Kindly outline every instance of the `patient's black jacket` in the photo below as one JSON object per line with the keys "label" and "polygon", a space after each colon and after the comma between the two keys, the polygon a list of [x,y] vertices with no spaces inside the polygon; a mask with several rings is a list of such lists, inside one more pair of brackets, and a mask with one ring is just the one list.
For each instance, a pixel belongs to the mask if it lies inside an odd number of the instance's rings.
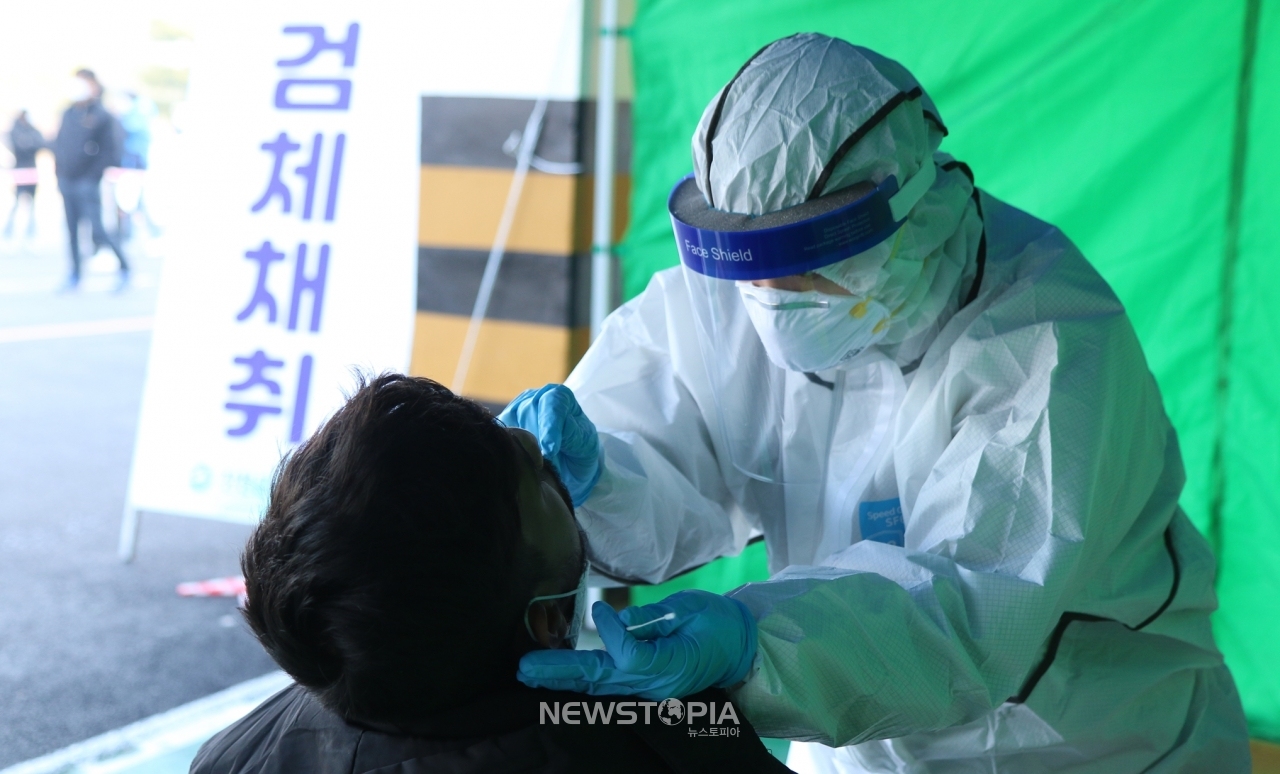
{"label": "patient's black jacket", "polygon": [[[712,689],[685,699],[715,705],[716,718],[677,719],[650,706],[648,724],[640,707],[617,706],[632,699],[547,691],[517,686],[414,724],[409,732],[373,728],[344,721],[295,684],[274,695],[251,713],[203,744],[190,769],[192,774],[476,774],[520,772],[786,772],[790,770],[772,756],[739,712],[735,724],[723,711],[726,693]],[[563,712],[572,701],[590,705],[591,723],[580,707]],[[618,723],[635,712],[636,723]],[[559,722],[553,722],[551,710],[558,708]],[[602,722],[607,712],[611,722]]]}

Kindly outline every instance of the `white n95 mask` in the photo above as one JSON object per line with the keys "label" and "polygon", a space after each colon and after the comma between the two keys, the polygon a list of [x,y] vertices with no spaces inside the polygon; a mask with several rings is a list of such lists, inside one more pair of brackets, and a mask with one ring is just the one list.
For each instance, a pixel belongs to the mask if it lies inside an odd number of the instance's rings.
{"label": "white n95 mask", "polygon": [[737,286],[749,317],[771,361],[778,367],[793,371],[810,373],[834,368],[849,361],[883,338],[889,327],[890,310],[873,298],[854,296],[832,295],[815,291],[793,291],[757,286],[744,282]]}
{"label": "white n95 mask", "polygon": [[92,87],[89,82],[84,79],[77,76],[72,78],[68,83],[68,91],[67,95],[70,100],[77,103],[90,99],[93,95]]}

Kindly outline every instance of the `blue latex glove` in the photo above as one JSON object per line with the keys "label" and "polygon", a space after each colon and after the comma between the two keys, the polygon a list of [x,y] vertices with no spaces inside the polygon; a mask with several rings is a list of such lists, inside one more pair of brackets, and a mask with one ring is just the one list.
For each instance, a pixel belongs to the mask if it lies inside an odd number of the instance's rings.
{"label": "blue latex glove", "polygon": [[532,433],[538,438],[543,457],[552,464],[571,495],[575,507],[586,501],[601,475],[602,469],[601,451],[596,428],[583,412],[571,390],[561,384],[548,384],[541,388],[522,392],[504,410],[497,418],[509,427],[519,427]]}
{"label": "blue latex glove", "polygon": [[[684,697],[713,686],[727,688],[743,680],[752,666],[757,646],[757,624],[747,607],[737,600],[700,590],[680,591],[655,604],[624,609],[620,615],[604,602],[596,602],[591,611],[607,651],[537,650],[522,656],[517,678],[528,686],[598,695],[631,695],[653,700]],[[670,614],[674,617],[628,632],[625,627],[658,619]]]}

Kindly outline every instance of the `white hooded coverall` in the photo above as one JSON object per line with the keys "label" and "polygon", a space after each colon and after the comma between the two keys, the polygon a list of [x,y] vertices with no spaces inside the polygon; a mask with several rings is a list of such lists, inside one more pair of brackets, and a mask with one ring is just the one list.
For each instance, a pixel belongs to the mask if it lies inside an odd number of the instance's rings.
{"label": "white hooded coverall", "polygon": [[[787,414],[757,417],[762,426],[783,422],[784,458],[825,471],[822,485],[769,487],[744,476],[729,463],[717,412],[735,412],[715,390],[696,333],[693,293],[678,268],[657,273],[643,293],[610,316],[599,338],[566,382],[599,431],[606,462],[601,480],[577,514],[589,538],[592,566],[621,580],[654,583],[742,548],[753,534],[764,534],[772,578],[731,591],[758,619],[759,644],[755,666],[731,696],[761,735],[820,743],[793,747],[793,759],[823,771],[956,772],[1248,771],[1247,731],[1234,684],[1213,641],[1208,614],[1215,608],[1213,555],[1177,504],[1185,476],[1174,432],[1130,321],[1109,286],[1059,230],[981,192],[973,192],[983,240],[967,248],[964,292],[977,280],[976,297],[957,310],[952,303],[914,346],[874,347],[840,368],[818,375],[832,387],[786,371]],[[905,523],[904,547],[859,538],[867,504],[896,511]],[[749,323],[728,327],[736,339],[714,343],[729,358],[765,358]],[[937,142],[914,149],[915,165],[930,159]]]}

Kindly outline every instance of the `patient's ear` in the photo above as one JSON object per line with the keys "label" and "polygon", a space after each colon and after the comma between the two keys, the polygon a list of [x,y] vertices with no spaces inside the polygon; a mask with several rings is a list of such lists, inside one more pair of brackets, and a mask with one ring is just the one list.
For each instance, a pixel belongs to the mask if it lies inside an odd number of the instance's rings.
{"label": "patient's ear", "polygon": [[533,603],[528,610],[528,617],[529,625],[540,647],[547,649],[561,649],[570,647],[565,641],[569,628],[569,623],[558,600],[546,600]]}

